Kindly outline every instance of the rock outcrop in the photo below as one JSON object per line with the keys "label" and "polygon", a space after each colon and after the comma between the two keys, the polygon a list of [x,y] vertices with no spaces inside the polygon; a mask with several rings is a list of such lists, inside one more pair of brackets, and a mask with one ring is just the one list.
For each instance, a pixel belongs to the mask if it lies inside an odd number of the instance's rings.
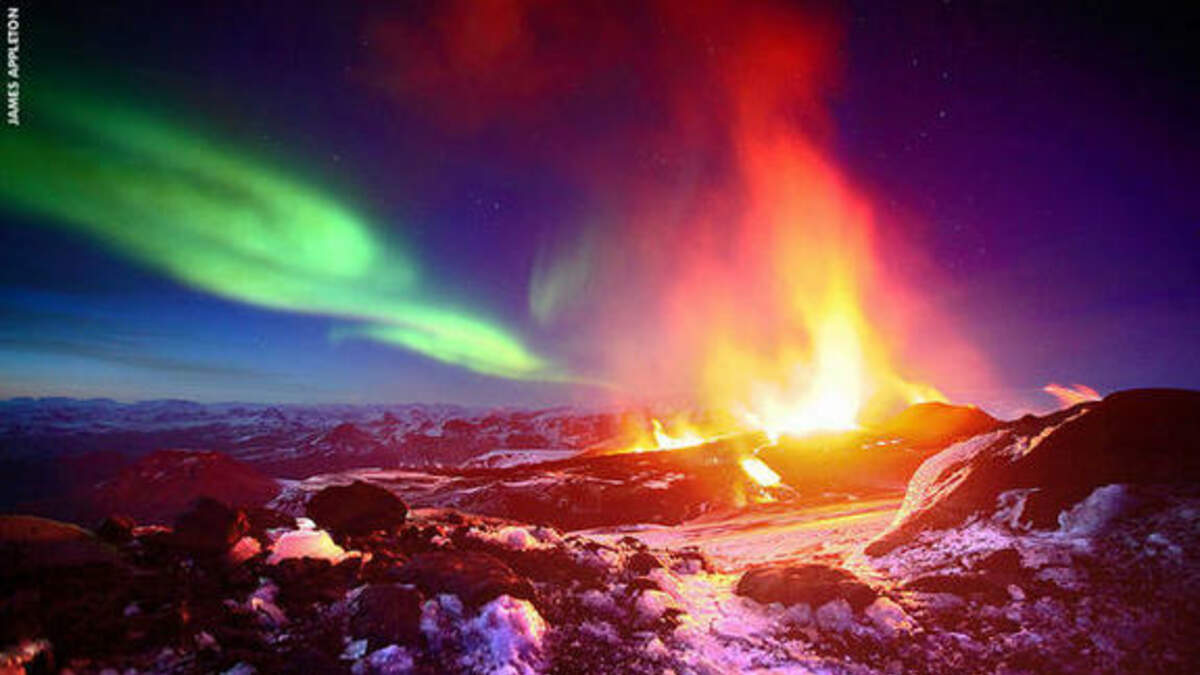
{"label": "rock outcrop", "polygon": [[868,554],[879,555],[913,539],[922,532],[953,527],[973,516],[992,516],[1003,510],[1004,516],[1040,529],[1056,526],[1062,513],[1102,486],[1116,484],[1197,486],[1200,482],[1200,392],[1160,389],[1119,391],[1096,403],[1085,403],[1045,417],[1028,417],[953,446],[926,461],[913,476],[903,507],[892,527],[868,547]]}
{"label": "rock outcrop", "polygon": [[856,611],[861,611],[873,602],[878,595],[872,588],[845,569],[819,564],[802,563],[798,564],[770,566],[753,569],[743,574],[736,587],[736,592],[764,604],[778,602],[785,605],[808,604],[814,609],[834,600],[843,599]]}
{"label": "rock outcrop", "polygon": [[408,512],[407,505],[401,499],[385,489],[359,481],[349,485],[328,487],[315,494],[306,506],[307,514],[320,526],[332,532],[335,536],[364,535],[377,531],[393,529],[404,522]]}
{"label": "rock outcrop", "polygon": [[169,524],[189,509],[195,500],[205,497],[238,507],[262,506],[279,492],[279,484],[253,467],[219,452],[180,450],[161,450],[149,454],[121,470],[115,478],[102,483],[80,497],[79,511],[104,515],[119,513],[131,517],[141,523]]}

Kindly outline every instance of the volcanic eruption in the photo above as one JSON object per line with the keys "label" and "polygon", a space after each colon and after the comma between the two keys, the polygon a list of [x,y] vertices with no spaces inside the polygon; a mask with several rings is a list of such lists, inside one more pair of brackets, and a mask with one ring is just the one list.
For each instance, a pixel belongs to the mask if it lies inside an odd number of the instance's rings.
{"label": "volcanic eruption", "polygon": [[[543,246],[530,279],[530,310],[546,330],[588,334],[580,362],[595,364],[587,379],[609,383],[615,400],[624,404],[670,395],[712,412],[704,424],[684,417],[642,420],[624,451],[690,447],[736,432],[762,432],[771,443],[781,436],[852,430],[915,403],[947,399],[925,376],[960,387],[987,382],[987,369],[944,320],[921,303],[903,268],[919,256],[896,232],[882,238],[869,203],[831,158],[834,133],[826,110],[838,77],[839,26],[833,14],[775,4],[665,2],[651,3],[631,13],[594,2],[563,7],[541,2],[449,3],[436,14],[437,34],[415,34],[404,21],[382,22],[376,31],[385,46],[380,79],[408,104],[418,99],[423,110],[460,133],[537,134],[549,139],[537,148],[545,162],[581,187],[604,219],[558,228]],[[558,120],[571,115],[591,119],[581,107],[633,96],[639,117],[612,122],[587,138],[565,132]],[[776,480],[761,459],[745,457],[748,472],[762,483]],[[636,56],[640,68],[614,80],[608,54],[623,62]]]}
{"label": "volcanic eruption", "polygon": [[[1151,116],[1080,145],[1100,109],[1087,86],[1057,91],[1071,48],[1060,30],[1039,62],[1030,22],[959,4],[899,10],[778,0],[447,0],[443,2],[197,10],[81,8],[90,39],[108,43],[116,21],[154,28],[120,44],[120,60],[145,58],[127,92],[81,75],[88,46],[28,87],[22,127],[0,134],[0,259],[0,387],[18,397],[0,401],[0,673],[597,673],[1196,672],[1200,662],[1200,393],[1179,388],[1118,389],[1161,378],[1160,354],[1190,347],[1196,268],[1153,224],[1174,202],[1147,197],[1151,177],[1114,191],[1110,175],[1078,197],[1083,164],[1140,163],[1120,139]],[[1020,77],[995,83],[969,68],[985,46]],[[1140,236],[1115,236],[1092,221],[1135,210]],[[934,130],[957,139],[958,155],[921,163]],[[866,64],[892,82],[850,107]],[[1043,145],[1036,129],[1059,105],[1077,113]],[[1053,105],[1004,107],[1026,81]],[[1175,126],[1166,151],[1150,155],[1182,176]],[[876,130],[907,116],[901,153]],[[923,34],[927,22],[942,32],[922,49],[886,33]],[[158,80],[206,84],[184,97]],[[1122,81],[1120,111],[1145,92]],[[941,99],[953,84],[965,113]],[[1186,357],[1169,366],[1194,377]]]}

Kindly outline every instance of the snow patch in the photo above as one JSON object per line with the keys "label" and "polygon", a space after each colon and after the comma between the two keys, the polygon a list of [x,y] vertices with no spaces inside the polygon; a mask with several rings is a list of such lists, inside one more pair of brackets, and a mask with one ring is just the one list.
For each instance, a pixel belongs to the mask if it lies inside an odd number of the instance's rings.
{"label": "snow patch", "polygon": [[579,450],[569,449],[545,449],[531,450],[497,449],[475,457],[464,463],[463,467],[480,468],[509,468],[529,464],[536,464],[567,459],[578,454]]}
{"label": "snow patch", "polygon": [[911,633],[915,629],[915,624],[911,617],[896,603],[889,598],[881,596],[865,609],[865,614],[878,630],[889,638],[893,638],[899,634]]}
{"label": "snow patch", "polygon": [[470,535],[472,538],[504,547],[508,549],[521,551],[552,548],[555,541],[544,533],[531,532],[529,528],[517,526],[505,526],[494,530],[471,529]]}
{"label": "snow patch", "polygon": [[274,542],[268,564],[277,564],[283,560],[293,558],[311,558],[328,560],[334,563],[338,563],[351,555],[335,543],[327,532],[320,530],[295,530],[282,533]]}
{"label": "snow patch", "polygon": [[851,628],[854,623],[854,617],[852,608],[844,598],[838,598],[820,606],[815,613],[816,624],[824,631],[843,632]]}
{"label": "snow patch", "polygon": [[1059,533],[1064,536],[1073,538],[1090,537],[1102,531],[1105,526],[1127,509],[1134,502],[1126,486],[1119,484],[1112,484],[1097,488],[1085,499],[1059,515],[1058,520],[1060,526]]}
{"label": "snow patch", "polygon": [[415,664],[412,654],[405,648],[395,645],[389,645],[373,652],[365,658],[357,661],[351,669],[352,675],[398,675],[412,672]]}
{"label": "snow patch", "polygon": [[464,627],[464,654],[460,661],[462,665],[477,671],[518,675],[532,674],[539,671],[547,627],[544,620],[530,602],[502,595],[482,607],[478,616],[468,622]]}
{"label": "snow patch", "polygon": [[898,548],[880,557],[872,558],[861,555],[852,556],[848,563],[852,565],[863,563],[869,568],[895,578],[910,578],[926,571],[949,565],[957,565],[959,561],[969,557],[975,557],[1004,548],[1016,548],[1016,537],[1004,527],[989,520],[975,519],[958,528],[923,532],[910,544]]}
{"label": "snow patch", "polygon": [[638,625],[651,625],[664,615],[666,611],[672,607],[671,596],[661,591],[653,590],[645,590],[638,595],[635,605],[635,612]]}

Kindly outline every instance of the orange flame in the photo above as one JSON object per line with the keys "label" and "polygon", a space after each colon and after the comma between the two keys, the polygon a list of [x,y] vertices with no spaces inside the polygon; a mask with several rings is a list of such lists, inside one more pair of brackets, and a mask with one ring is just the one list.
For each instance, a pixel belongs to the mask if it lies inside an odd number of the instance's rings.
{"label": "orange flame", "polygon": [[705,443],[709,439],[706,435],[694,429],[684,421],[677,421],[672,424],[672,432],[668,433],[657,418],[651,418],[651,433],[648,438],[643,433],[637,434],[643,437],[623,452],[643,452],[690,447]]}
{"label": "orange flame", "polygon": [[693,446],[705,442],[704,436],[693,430],[686,428],[677,431],[675,435],[666,434],[660,421],[655,418],[652,422],[654,439],[660,449],[668,449]]}
{"label": "orange flame", "polygon": [[933,386],[906,381],[893,367],[888,347],[867,319],[863,290],[877,284],[870,212],[842,183],[840,176],[816,154],[808,140],[788,125],[772,120],[760,111],[744,125],[742,175],[752,200],[742,226],[756,235],[747,254],[766,276],[758,288],[769,289],[769,304],[764,310],[771,321],[754,327],[757,318],[737,312],[738,297],[728,312],[739,324],[713,322],[711,330],[721,332],[706,347],[706,402],[716,406],[729,406],[741,411],[744,422],[774,436],[856,428],[866,405],[882,397],[899,405],[946,398]]}
{"label": "orange flame", "polygon": [[[683,421],[677,421],[672,424],[672,433],[668,433],[657,418],[651,418],[651,436],[622,451],[632,453],[649,452],[661,450],[672,450],[698,446],[717,439],[721,434],[704,434]],[[771,487],[781,484],[782,477],[760,459],[752,455],[739,459],[739,466],[748,477],[761,487]]]}

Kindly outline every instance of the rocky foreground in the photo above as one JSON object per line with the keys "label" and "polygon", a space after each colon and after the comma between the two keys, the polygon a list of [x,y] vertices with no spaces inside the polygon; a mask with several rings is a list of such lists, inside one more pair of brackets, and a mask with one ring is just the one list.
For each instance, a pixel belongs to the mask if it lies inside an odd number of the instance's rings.
{"label": "rocky foreground", "polygon": [[[826,500],[726,501],[693,509],[695,498],[714,486],[714,448],[698,463],[670,453],[633,464],[639,473],[622,477],[611,459],[524,468],[521,480],[488,474],[399,479],[370,472],[296,483],[266,507],[239,509],[205,498],[163,528],[111,517],[93,531],[30,516],[0,516],[0,672],[314,673],[761,672],[825,673],[924,672],[1195,672],[1200,670],[1200,392],[1145,390],[1120,393],[1047,416],[1006,423],[924,455],[894,516],[886,497],[827,494]],[[527,517],[554,504],[534,495],[572,496],[582,483],[593,498],[620,497],[612,507],[651,502],[622,523],[585,516]],[[522,481],[566,472],[570,489],[534,482],[521,498]],[[671,499],[639,500],[678,485],[683,511]],[[859,455],[864,467],[905,466],[871,456]],[[792,482],[811,461],[793,455]],[[503,517],[467,513],[474,502]],[[603,505],[585,504],[578,513],[602,513]]]}

